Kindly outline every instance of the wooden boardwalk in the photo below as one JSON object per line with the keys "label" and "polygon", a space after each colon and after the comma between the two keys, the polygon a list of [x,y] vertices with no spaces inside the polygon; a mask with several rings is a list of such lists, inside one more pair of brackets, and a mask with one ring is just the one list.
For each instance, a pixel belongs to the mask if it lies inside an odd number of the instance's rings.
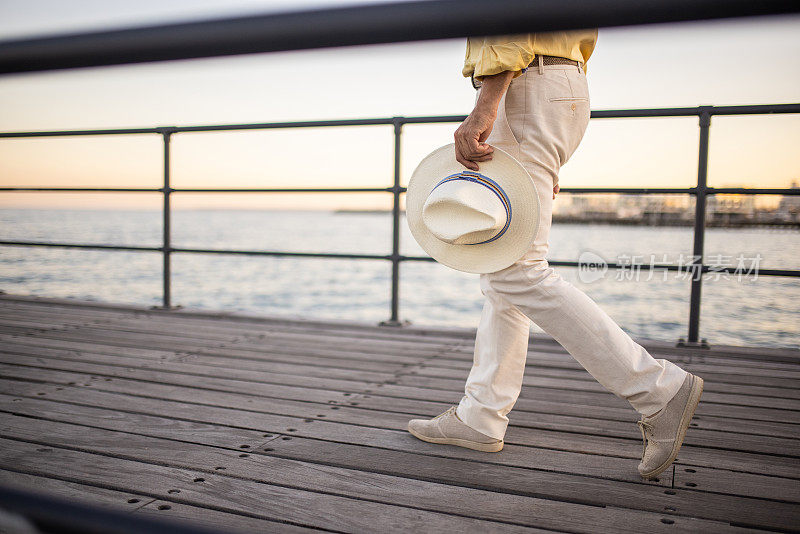
{"label": "wooden boardwalk", "polygon": [[460,400],[472,358],[473,332],[266,319],[218,314],[162,311],[0,295],[0,485],[31,489],[123,511],[247,532],[305,532],[319,529],[341,532],[731,532],[800,530],[800,352],[784,350],[678,349],[667,343],[645,344],[656,357],[668,358],[706,379],[706,391],[677,463],[653,483],[640,480],[636,468],[642,445],[634,410],[596,384],[559,346],[543,337],[532,338],[523,392],[512,414],[504,451],[492,454],[421,442],[405,431],[409,418],[434,416]]}

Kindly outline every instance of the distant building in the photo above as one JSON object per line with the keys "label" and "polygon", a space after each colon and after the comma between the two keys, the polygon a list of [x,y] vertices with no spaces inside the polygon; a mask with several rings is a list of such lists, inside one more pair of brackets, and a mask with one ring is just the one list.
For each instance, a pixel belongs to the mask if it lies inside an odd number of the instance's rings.
{"label": "distant building", "polygon": [[747,222],[753,220],[755,211],[755,195],[733,194],[718,194],[716,195],[708,195],[706,203],[706,222],[724,225],[734,224]]}
{"label": "distant building", "polygon": [[[568,194],[559,196],[554,205],[554,221],[567,222],[689,226],[693,224],[695,199],[690,194],[626,194],[605,193],[601,194]],[[741,194],[711,194],[706,197],[706,223],[710,226],[723,227],[745,225],[800,225],[800,195],[783,195],[777,208],[757,208],[757,195]],[[800,189],[798,182],[792,182],[791,189]]]}
{"label": "distant building", "polygon": [[[800,195],[782,195],[778,206],[775,212],[775,217],[783,222],[789,222],[800,223]],[[793,181],[791,185],[791,189],[800,189],[800,187],[796,181]]]}

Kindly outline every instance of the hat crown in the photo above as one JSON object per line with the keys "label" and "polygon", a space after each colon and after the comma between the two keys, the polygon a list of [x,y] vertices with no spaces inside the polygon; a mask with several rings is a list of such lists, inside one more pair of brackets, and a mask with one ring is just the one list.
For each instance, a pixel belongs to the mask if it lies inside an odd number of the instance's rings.
{"label": "hat crown", "polygon": [[446,243],[458,245],[471,245],[489,242],[499,237],[508,226],[510,217],[510,206],[504,192],[493,182],[484,176],[465,172],[445,178],[430,193],[422,209],[422,220],[433,236]]}

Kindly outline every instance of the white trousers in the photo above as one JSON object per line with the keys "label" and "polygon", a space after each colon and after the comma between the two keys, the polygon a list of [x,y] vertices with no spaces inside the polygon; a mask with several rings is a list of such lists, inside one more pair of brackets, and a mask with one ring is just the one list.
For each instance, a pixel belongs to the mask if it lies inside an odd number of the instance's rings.
{"label": "white trousers", "polygon": [[668,360],[656,360],[641,346],[635,342],[589,297],[557,274],[546,260],[553,202],[553,186],[557,183],[559,171],[579,145],[589,121],[589,96],[585,74],[580,67],[565,65],[549,65],[531,68],[513,80],[499,105],[498,114],[487,142],[510,153],[522,163],[534,179],[541,206],[540,225],[532,248],[512,266],[498,272],[480,275],[481,289],[486,298],[476,338],[473,366],[466,381],[465,392],[457,408],[457,415],[469,426],[498,440],[504,437],[509,421],[507,415],[513,407],[521,390],[526,360],[531,320],[558,342],[606,389],[626,400],[641,414],[652,415],[666,405],[683,383],[686,372]]}

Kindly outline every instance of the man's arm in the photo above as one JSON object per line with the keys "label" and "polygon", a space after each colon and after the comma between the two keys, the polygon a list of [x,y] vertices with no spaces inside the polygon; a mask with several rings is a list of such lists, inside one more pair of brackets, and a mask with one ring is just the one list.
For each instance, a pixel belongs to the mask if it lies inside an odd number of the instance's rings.
{"label": "man's arm", "polygon": [[[474,109],[454,133],[456,160],[471,170],[479,171],[478,162],[488,161],[492,159],[493,148],[485,143],[492,130],[499,103],[506,91],[513,78],[514,71],[505,71],[498,74],[483,77],[480,94]],[[560,186],[556,185],[553,190],[553,199],[560,190]]]}
{"label": "man's arm", "polygon": [[505,71],[498,74],[483,77],[480,93],[474,109],[456,131],[454,135],[455,143],[456,159],[467,168],[475,171],[479,170],[477,162],[487,161],[492,159],[493,148],[484,142],[491,132],[500,100],[506,91],[513,77],[513,71]]}

